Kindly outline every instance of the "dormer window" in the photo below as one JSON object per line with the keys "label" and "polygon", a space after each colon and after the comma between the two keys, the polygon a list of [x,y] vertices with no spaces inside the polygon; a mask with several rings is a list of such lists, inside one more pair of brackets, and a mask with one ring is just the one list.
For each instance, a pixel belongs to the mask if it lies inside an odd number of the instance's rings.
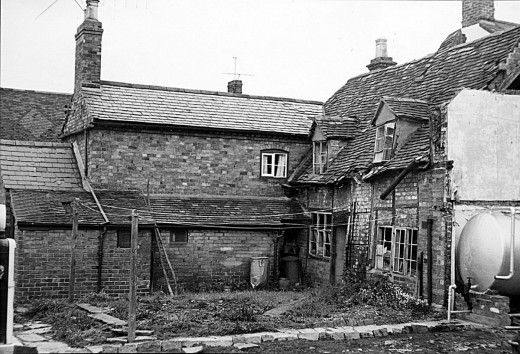
{"label": "dormer window", "polygon": [[395,129],[395,122],[390,122],[376,128],[376,137],[374,155],[374,163],[391,160],[392,155],[393,145]]}
{"label": "dormer window", "polygon": [[287,153],[282,151],[263,151],[261,155],[262,166],[261,175],[262,177],[287,178]]}
{"label": "dormer window", "polygon": [[314,174],[321,174],[325,172],[327,168],[328,148],[327,141],[313,141],[313,170]]}

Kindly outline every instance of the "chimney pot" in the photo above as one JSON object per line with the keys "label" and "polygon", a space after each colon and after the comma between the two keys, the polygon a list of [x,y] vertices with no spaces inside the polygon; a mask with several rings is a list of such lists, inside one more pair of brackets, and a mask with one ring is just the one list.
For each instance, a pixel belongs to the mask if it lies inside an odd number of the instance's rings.
{"label": "chimney pot", "polygon": [[242,80],[233,80],[227,83],[229,84],[227,85],[228,89],[228,93],[238,94],[242,94]]}
{"label": "chimney pot", "polygon": [[85,19],[89,19],[98,20],[98,8],[99,0],[86,0],[86,4],[87,6],[85,10]]}
{"label": "chimney pot", "polygon": [[375,57],[377,58],[382,57],[388,57],[387,50],[387,39],[383,38],[378,38],[380,39],[376,39],[376,53]]}
{"label": "chimney pot", "polygon": [[384,38],[377,38],[376,41],[376,53],[375,58],[371,60],[367,67],[371,71],[380,69],[384,69],[388,67],[393,66],[397,64],[392,58],[388,56],[387,49],[387,40]]}

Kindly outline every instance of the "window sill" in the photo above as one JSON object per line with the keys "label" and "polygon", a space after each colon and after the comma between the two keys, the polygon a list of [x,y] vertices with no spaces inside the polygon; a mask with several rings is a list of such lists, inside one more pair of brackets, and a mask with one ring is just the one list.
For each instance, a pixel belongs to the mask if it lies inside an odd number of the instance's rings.
{"label": "window sill", "polygon": [[311,254],[309,254],[309,257],[316,260],[320,260],[326,262],[330,262],[330,257],[320,256],[315,255]]}

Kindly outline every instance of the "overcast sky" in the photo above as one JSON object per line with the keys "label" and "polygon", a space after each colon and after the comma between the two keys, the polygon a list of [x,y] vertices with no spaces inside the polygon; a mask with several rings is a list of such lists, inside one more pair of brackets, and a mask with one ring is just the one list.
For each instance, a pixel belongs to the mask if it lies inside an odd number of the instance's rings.
{"label": "overcast sky", "polygon": [[[375,54],[375,38],[388,38],[388,54],[399,64],[422,57],[435,51],[446,36],[461,26],[461,1],[353,1],[329,0],[101,0],[99,14],[104,30],[102,46],[102,79],[107,80],[206,90],[225,91],[234,71],[234,57],[238,57],[237,72],[243,74],[244,93],[325,101],[351,77],[367,72],[366,66]],[[75,32],[83,17],[84,0],[1,0],[1,87],[69,93],[73,91]],[[495,19],[520,23],[520,1],[495,1]]]}

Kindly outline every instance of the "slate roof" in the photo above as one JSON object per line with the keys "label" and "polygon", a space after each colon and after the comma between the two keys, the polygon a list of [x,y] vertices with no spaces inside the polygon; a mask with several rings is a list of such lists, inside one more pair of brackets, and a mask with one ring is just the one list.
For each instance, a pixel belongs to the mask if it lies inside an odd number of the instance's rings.
{"label": "slate roof", "polygon": [[250,197],[246,196],[234,197],[212,196],[157,196],[151,196],[153,216],[159,224],[171,224],[191,226],[254,226],[279,227],[285,224],[281,221],[294,222],[303,219],[303,211],[297,202],[287,198]]}
{"label": "slate roof", "polygon": [[231,130],[299,135],[307,135],[312,122],[312,117],[322,113],[322,102],[232,94],[225,92],[217,92],[171,88],[110,82],[103,81],[100,89],[84,88],[83,90],[88,112],[95,125],[96,121],[112,121],[128,123],[160,124],[181,127],[205,129]]}
{"label": "slate roof", "polygon": [[[519,25],[520,24],[497,20],[490,20],[482,19],[478,21],[478,26],[489,33],[495,33],[509,30]],[[464,33],[464,29],[459,29],[447,36],[447,37],[441,44],[438,50],[439,51],[445,50],[455,46],[466,42],[466,37]]]}
{"label": "slate roof", "polygon": [[392,97],[388,96],[384,96],[381,100],[379,107],[371,122],[374,123],[376,119],[377,115],[384,104],[386,104],[392,112],[397,118],[409,118],[417,120],[422,120],[428,122],[429,118],[429,104],[425,101],[406,98]]}
{"label": "slate roof", "polygon": [[[327,139],[340,138],[351,138],[355,136],[357,132],[358,124],[359,123],[357,119],[353,117],[325,117],[322,115],[315,118],[315,123],[312,127],[318,126],[321,130],[321,131]],[[311,127],[311,135],[313,130]]]}
{"label": "slate roof", "polygon": [[0,177],[2,178],[5,188],[52,190],[77,190],[82,189],[82,182],[71,144],[62,143],[17,141],[0,139]]}
{"label": "slate roof", "polygon": [[[91,193],[84,191],[52,191],[12,189],[10,194],[14,213],[18,223],[26,225],[72,225],[71,213],[67,214],[62,202],[71,201],[77,198],[78,202],[78,221],[80,225],[100,226],[106,223]],[[109,220],[109,225],[123,225],[127,226],[131,225],[131,211],[137,208],[139,217],[139,225],[153,225],[154,221],[147,209],[146,201],[143,195],[136,191],[95,191],[96,195]]]}
{"label": "slate roof", "polygon": [[44,92],[4,88],[0,88],[0,139],[36,141],[60,142],[58,136],[65,119],[65,106],[70,104],[71,98],[70,94]]}
{"label": "slate roof", "polygon": [[[307,167],[301,169],[301,173],[293,178],[292,183],[332,183],[351,176],[359,172],[364,172],[372,166],[374,148],[375,130],[370,124],[379,106],[381,98],[385,96],[419,100],[435,105],[450,101],[462,88],[475,89],[486,89],[488,84],[496,77],[500,63],[507,59],[520,37],[520,26],[507,31],[492,34],[469,43],[463,44],[429,55],[424,58],[381,70],[369,72],[351,79],[325,102],[325,116],[356,117],[360,120],[358,135],[340,151],[323,175],[313,175],[311,162],[307,161]],[[401,149],[404,151],[395,154],[395,161],[391,160],[380,171],[404,168],[412,159],[419,156],[427,143],[428,137],[424,130],[416,132]]]}
{"label": "slate roof", "polygon": [[88,201],[89,205],[79,204],[78,209],[78,223],[84,225],[96,225],[103,224],[104,220],[97,208],[91,208],[91,206],[96,204],[89,192],[71,191],[50,191],[12,189],[11,196],[12,207],[18,224],[51,225],[72,225],[72,214],[67,214],[62,202],[71,201],[75,198],[80,198],[84,203]]}

